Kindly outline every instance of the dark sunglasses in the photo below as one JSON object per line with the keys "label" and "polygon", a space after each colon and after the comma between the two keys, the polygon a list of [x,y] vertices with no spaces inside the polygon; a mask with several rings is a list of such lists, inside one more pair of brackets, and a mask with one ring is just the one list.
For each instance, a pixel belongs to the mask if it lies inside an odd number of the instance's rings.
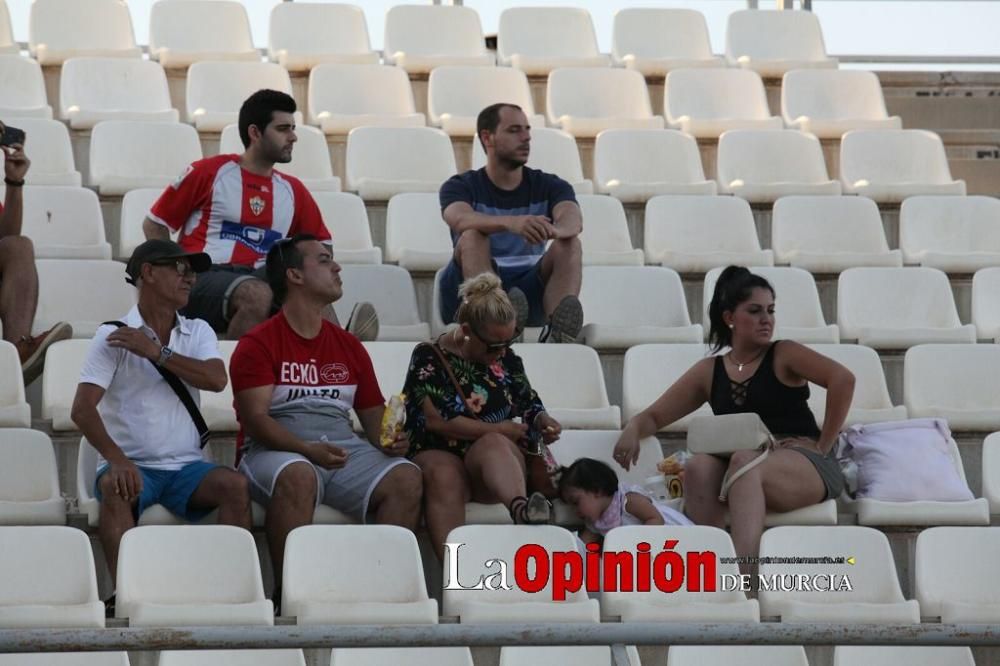
{"label": "dark sunglasses", "polygon": [[180,260],[167,260],[169,261],[151,262],[153,266],[168,267],[173,267],[181,278],[190,275],[194,276],[196,272],[188,262]]}
{"label": "dark sunglasses", "polygon": [[503,351],[511,347],[515,343],[516,337],[505,341],[496,342],[492,342],[488,340],[480,333],[474,329],[471,330],[484,345],[488,353],[489,352],[494,352]]}

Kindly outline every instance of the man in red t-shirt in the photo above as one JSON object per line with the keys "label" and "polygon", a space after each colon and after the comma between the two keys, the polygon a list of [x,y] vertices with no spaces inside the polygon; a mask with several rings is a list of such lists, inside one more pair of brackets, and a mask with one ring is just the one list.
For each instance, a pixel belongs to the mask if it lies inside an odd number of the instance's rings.
{"label": "man in red t-shirt", "polygon": [[[240,431],[237,445],[242,456],[238,468],[250,481],[251,497],[268,508],[265,524],[276,582],[280,586],[285,538],[292,529],[312,522],[315,507],[323,502],[357,521],[399,525],[415,531],[420,517],[422,486],[420,469],[403,457],[410,446],[404,433],[386,447],[379,445],[384,403],[370,358],[362,344],[354,337],[322,317],[324,307],[342,296],[340,269],[329,248],[313,236],[301,235],[275,243],[266,256],[266,275],[281,311],[240,338],[229,365]],[[354,435],[350,413],[353,408],[363,428],[364,439]]]}
{"label": "man in red t-shirt", "polygon": [[[238,122],[240,137],[246,149],[241,155],[223,154],[193,162],[153,205],[142,225],[146,238],[169,239],[170,232],[178,232],[178,242],[187,252],[206,252],[212,257],[213,269],[199,276],[183,315],[207,320],[216,332],[234,340],[273,314],[273,298],[263,273],[264,256],[276,240],[306,233],[327,241],[331,238],[316,202],[299,179],[273,169],[276,163],[290,163],[295,140],[295,100],[283,92],[264,89],[252,94],[241,106]],[[358,304],[347,327],[362,339],[374,339],[377,334],[377,320],[371,304]],[[336,322],[331,306],[323,315]]]}

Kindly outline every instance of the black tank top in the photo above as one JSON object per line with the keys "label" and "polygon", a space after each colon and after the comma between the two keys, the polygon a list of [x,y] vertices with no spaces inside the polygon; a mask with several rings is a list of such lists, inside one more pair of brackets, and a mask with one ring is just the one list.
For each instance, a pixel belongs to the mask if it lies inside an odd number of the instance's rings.
{"label": "black tank top", "polygon": [[726,372],[723,356],[716,357],[711,388],[710,405],[714,413],[719,415],[750,412],[758,414],[773,435],[804,436],[817,439],[821,431],[807,403],[810,393],[808,385],[793,387],[783,384],[776,376],[774,370],[774,351],[780,341],[772,344],[765,354],[755,373],[742,382],[733,381]]}

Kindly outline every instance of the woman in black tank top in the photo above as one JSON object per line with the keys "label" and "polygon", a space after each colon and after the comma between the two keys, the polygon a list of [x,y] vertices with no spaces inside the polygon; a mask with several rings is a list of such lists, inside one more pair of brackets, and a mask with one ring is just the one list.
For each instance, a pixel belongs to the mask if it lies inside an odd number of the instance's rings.
{"label": "woman in black tank top", "polygon": [[[757,557],[766,511],[785,512],[839,497],[845,482],[832,452],[853,398],[854,376],[848,369],[794,341],[773,341],[775,293],[768,281],[743,267],[729,266],[719,275],[709,309],[710,327],[709,340],[716,355],[698,362],[651,405],[629,421],[614,450],[615,459],[627,469],[638,460],[639,442],[708,402],[715,414],[756,412],[778,441],[778,446],[766,460],[738,478],[730,489],[727,504],[718,499],[724,473],[738,470],[759,455],[754,451],[738,451],[727,459],[704,454],[694,455],[685,467],[685,511],[696,523],[724,528],[726,508],[730,513],[731,534],[738,557]],[[809,381],[827,389],[825,420],[821,429],[808,406]],[[740,564],[742,573],[756,573],[756,565]]]}

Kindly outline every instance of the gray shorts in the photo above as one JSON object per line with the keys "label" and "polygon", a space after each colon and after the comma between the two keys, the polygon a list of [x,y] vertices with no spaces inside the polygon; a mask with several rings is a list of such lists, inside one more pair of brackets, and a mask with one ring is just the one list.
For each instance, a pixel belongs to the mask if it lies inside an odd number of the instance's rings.
{"label": "gray shorts", "polygon": [[257,269],[246,266],[224,265],[213,265],[209,271],[198,274],[187,305],[180,313],[187,317],[199,318],[208,322],[217,333],[226,333],[229,322],[229,300],[238,285],[247,280],[256,279],[267,281],[264,267]]}
{"label": "gray shorts", "polygon": [[269,505],[277,478],[288,465],[295,463],[309,464],[314,470],[317,484],[316,504],[325,504],[346,514],[360,523],[366,523],[371,495],[384,477],[396,466],[414,464],[404,458],[390,457],[376,449],[370,444],[356,437],[348,441],[333,443],[349,452],[344,468],[329,470],[316,466],[300,454],[266,449],[258,446],[251,447],[244,455],[238,470],[248,478],[252,499],[265,506]]}

